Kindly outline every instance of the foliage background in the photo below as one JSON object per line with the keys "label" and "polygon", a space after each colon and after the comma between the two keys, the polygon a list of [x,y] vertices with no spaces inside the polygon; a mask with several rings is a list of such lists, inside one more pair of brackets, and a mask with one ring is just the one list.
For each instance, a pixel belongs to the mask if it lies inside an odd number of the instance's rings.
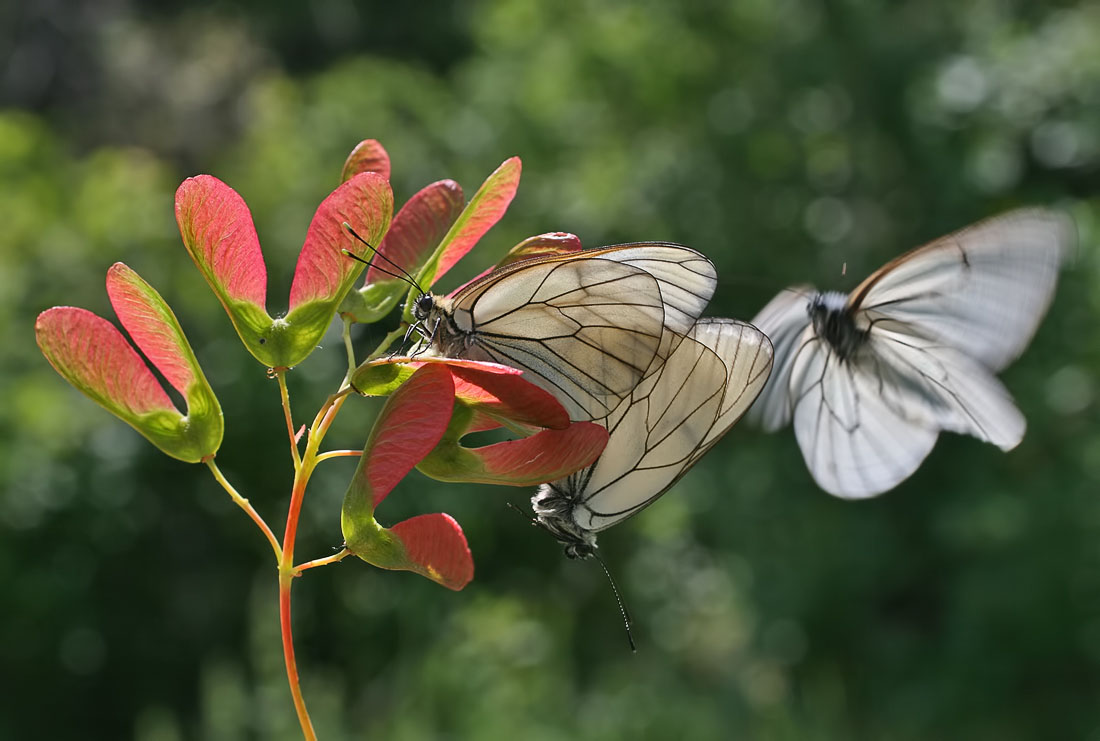
{"label": "foliage background", "polygon": [[[278,649],[274,574],[265,542],[201,468],[170,461],[64,384],[34,348],[33,316],[51,304],[78,304],[112,317],[101,282],[108,265],[122,259],[158,287],[178,313],[224,406],[228,428],[219,463],[273,524],[284,516],[290,477],[276,389],[242,347],[178,241],[171,195],[184,176],[210,171],[240,191],[252,208],[271,272],[273,308],[284,295],[312,209],[336,183],[344,154],[363,137],[379,138],[391,152],[398,201],[431,180],[453,176],[471,191],[507,155],[523,157],[525,176],[514,206],[463,270],[471,275],[525,235],[572,230],[589,246],[638,239],[671,239],[703,249],[718,264],[722,283],[709,313],[748,319],[781,287],[800,280],[844,290],[899,251],[1016,204],[1047,203],[1070,210],[1081,232],[1080,250],[1030,351],[1003,375],[1030,422],[1025,442],[1008,455],[968,438],[945,435],[921,471],[888,496],[854,505],[816,490],[791,436],[736,429],[672,493],[600,541],[635,616],[639,655],[630,655],[605,578],[593,563],[568,563],[551,540],[505,509],[529,491],[439,485],[414,473],[382,510],[387,519],[445,509],[464,523],[478,566],[476,582],[456,595],[415,576],[381,572],[350,562],[309,573],[295,588],[299,666],[321,739],[390,738],[1100,739],[1100,435],[1097,369],[1100,365],[1100,6],[1090,2],[781,0],[694,3],[494,0],[405,4],[327,0],[297,5],[236,0],[207,5],[118,1],[0,5],[0,346],[0,577],[5,603],[0,613],[0,738],[291,739],[298,737]],[[339,543],[338,509],[351,461],[326,463],[309,495],[297,553],[306,560]],[[342,352],[332,343],[291,375],[293,401],[304,418],[339,381]],[[337,447],[360,447],[376,405],[348,405],[329,440]]]}

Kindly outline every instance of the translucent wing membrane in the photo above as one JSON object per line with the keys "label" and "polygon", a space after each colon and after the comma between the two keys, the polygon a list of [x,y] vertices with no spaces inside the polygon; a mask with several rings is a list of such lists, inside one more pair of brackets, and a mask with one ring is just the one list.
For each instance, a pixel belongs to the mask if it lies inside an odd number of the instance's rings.
{"label": "translucent wing membrane", "polygon": [[688,335],[716,353],[726,366],[727,375],[723,397],[718,418],[697,452],[696,458],[700,457],[707,451],[745,414],[766,386],[773,368],[773,345],[761,330],[750,324],[735,320],[707,318],[699,320]]}
{"label": "translucent wing membrane", "polygon": [[772,348],[764,334],[750,325],[732,320],[703,320],[675,345],[675,350],[658,371],[647,377],[605,421],[610,433],[609,444],[595,465],[563,480],[544,486],[533,500],[536,513],[548,529],[573,548],[573,555],[587,555],[594,543],[594,534],[641,510],[669,489],[736,421],[764,386],[771,368]]}
{"label": "translucent wing membrane", "polygon": [[994,372],[1002,369],[1022,353],[1050,304],[1060,267],[1077,238],[1073,223],[1067,216],[1045,209],[1016,210],[978,223],[908,253],[881,268],[851,294],[852,310],[866,312],[871,319],[885,317],[917,326],[924,335],[961,349]]}
{"label": "translucent wing membrane", "polygon": [[574,420],[605,418],[634,387],[672,351],[678,328],[688,329],[709,300],[716,282],[712,263],[695,251],[676,245],[656,243],[622,246],[523,261],[494,272],[462,289],[450,299],[434,298],[440,314],[433,322],[433,349],[441,354],[492,360],[532,372],[531,380],[558,396]]}
{"label": "translucent wing membrane", "polygon": [[749,421],[769,432],[773,432],[787,425],[791,420],[792,407],[790,391],[791,372],[798,350],[812,334],[807,307],[809,298],[815,291],[810,285],[787,288],[781,292],[758,313],[751,322],[767,335],[773,344],[775,355],[775,367],[765,387],[749,412]]}
{"label": "translucent wing membrane", "polygon": [[878,392],[878,384],[872,376],[841,366],[837,356],[824,349],[822,340],[814,339],[799,356],[799,362],[792,375],[791,388],[799,390],[794,405],[794,429],[806,463],[817,484],[829,493],[846,498],[861,498],[871,496],[891,488],[909,476],[930,452],[938,435],[938,431],[910,418],[905,410],[889,404]]}
{"label": "translucent wing membrane", "polygon": [[597,251],[599,259],[610,259],[642,269],[657,279],[665,309],[665,326],[674,332],[681,335],[688,333],[708,303],[715,289],[717,280],[715,268],[709,259],[689,248],[667,243],[643,243],[631,245],[622,245]]}
{"label": "translucent wing membrane", "polygon": [[792,373],[791,389],[798,389],[794,417],[795,432],[810,471],[821,488],[839,497],[858,498],[872,496],[894,487],[913,473],[930,451],[941,429],[972,435],[1007,450],[1019,443],[1025,428],[1025,421],[1001,383],[987,370],[960,351],[906,332],[904,327],[879,324],[857,358],[842,363],[823,341],[814,339],[799,356]]}
{"label": "translucent wing membrane", "polygon": [[886,404],[912,419],[940,429],[971,435],[1006,450],[1012,449],[1022,440],[1026,423],[1007,391],[991,372],[960,350],[914,334],[909,326],[893,322],[881,322],[873,327],[866,354],[856,366],[856,378],[874,382],[873,390],[880,394]]}
{"label": "translucent wing membrane", "polygon": [[480,350],[486,359],[527,370],[537,377],[530,379],[558,396],[574,419],[603,417],[637,384],[655,356],[660,343],[664,313],[656,280],[642,270],[602,260],[600,264],[569,262],[536,265],[491,284],[470,301],[456,302],[455,317],[460,323],[467,311],[472,329],[469,356]]}

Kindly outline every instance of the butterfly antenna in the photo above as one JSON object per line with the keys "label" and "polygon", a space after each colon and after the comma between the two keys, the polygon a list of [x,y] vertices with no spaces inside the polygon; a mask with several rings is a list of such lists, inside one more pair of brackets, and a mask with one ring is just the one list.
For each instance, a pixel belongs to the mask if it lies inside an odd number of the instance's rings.
{"label": "butterfly antenna", "polygon": [[[356,232],[348,222],[343,222],[342,227],[357,240],[370,249],[374,258],[378,258],[384,261],[398,271],[396,273],[379,265],[373,265],[379,271],[404,281],[414,288],[419,292],[424,293],[422,289],[411,275],[402,267],[390,259]],[[374,259],[368,261],[347,250],[343,250],[344,254],[366,265],[372,265]]]}
{"label": "butterfly antenna", "polygon": [[632,620],[623,600],[620,592],[604,560],[600,557],[598,553],[593,552],[592,555],[598,562],[602,568],[608,580],[618,605],[622,617],[624,622],[624,627],[632,653],[637,653],[636,643],[634,641],[631,628],[632,624]]}
{"label": "butterfly antenna", "polygon": [[[598,553],[592,552],[591,554],[600,565],[610,585],[621,614],[626,634],[632,653],[637,653],[637,648],[632,633],[632,620],[619,590],[605,562]],[[534,526],[546,529],[545,525],[536,518],[528,516],[525,512],[511,502],[506,502],[507,506],[518,513],[524,519]]]}
{"label": "butterfly antenna", "polygon": [[509,501],[505,503],[507,506],[518,514],[532,526],[541,526],[537,519],[529,515],[513,503]]}

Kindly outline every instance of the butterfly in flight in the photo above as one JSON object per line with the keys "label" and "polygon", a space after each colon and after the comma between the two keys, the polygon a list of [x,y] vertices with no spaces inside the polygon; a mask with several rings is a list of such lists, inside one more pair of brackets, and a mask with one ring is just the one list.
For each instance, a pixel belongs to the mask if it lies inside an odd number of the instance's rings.
{"label": "butterfly in flight", "polygon": [[996,375],[1024,351],[1051,302],[1061,266],[1075,241],[1077,231],[1068,216],[1046,209],[1022,209],[990,218],[903,254],[880,268],[848,295],[801,286],[781,292],[752,321],[772,339],[776,354],[776,370],[748,417],[772,432],[792,422],[806,464],[819,487],[845,499],[870,497],[889,490],[912,474],[931,450],[941,430],[967,434],[1009,451],[1021,441],[1027,423]]}
{"label": "butterfly in flight", "polygon": [[584,558],[595,554],[595,534],[639,512],[666,492],[734,425],[764,387],[772,366],[772,346],[766,336],[752,325],[729,319],[701,319],[675,344],[672,353],[658,370],[647,376],[603,422],[609,431],[609,440],[600,458],[592,465],[561,480],[542,485],[532,500],[537,522],[564,544],[569,558]]}

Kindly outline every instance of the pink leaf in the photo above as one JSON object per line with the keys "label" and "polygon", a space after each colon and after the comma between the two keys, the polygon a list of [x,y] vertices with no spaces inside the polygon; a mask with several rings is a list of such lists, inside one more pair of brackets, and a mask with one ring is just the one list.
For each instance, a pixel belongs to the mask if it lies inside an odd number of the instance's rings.
{"label": "pink leaf", "polygon": [[375,422],[365,453],[368,457],[364,471],[373,499],[373,506],[377,507],[402,478],[440,441],[450,422],[454,399],[454,383],[449,369],[444,365],[428,364],[418,370],[396,391],[390,396]]}
{"label": "pink leaf", "polygon": [[187,396],[189,387],[195,382],[197,362],[184,336],[177,319],[157,292],[131,269],[122,263],[116,263],[109,270],[107,276],[107,291],[116,313],[133,340],[146,356],[181,394]]}
{"label": "pink leaf", "polygon": [[483,235],[502,217],[515,195],[521,175],[521,160],[517,157],[512,157],[500,165],[485,181],[473,197],[451,229],[437,254],[435,267],[430,267],[423,277],[425,286],[430,286],[443,275],[480,240]]}
{"label": "pink leaf", "polygon": [[391,172],[390,159],[387,152],[377,140],[367,139],[360,142],[352,151],[347,158],[342,171],[341,182],[345,182],[357,174],[364,172],[374,172],[389,180]]}
{"label": "pink leaf", "polygon": [[574,234],[563,232],[550,232],[528,238],[515,246],[499,261],[494,269],[498,269],[519,261],[540,257],[552,256],[574,252],[581,251],[582,247],[580,239]]}
{"label": "pink leaf", "polygon": [[450,515],[438,513],[420,515],[401,522],[389,529],[403,544],[409,561],[416,565],[415,571],[453,590],[460,590],[472,580],[474,572],[474,563],[467,542],[459,524]]}
{"label": "pink leaf", "polygon": [[455,394],[458,398],[479,408],[484,412],[520,423],[544,428],[563,429],[569,426],[569,416],[558,400],[551,394],[519,376],[490,373],[477,368],[457,367],[451,368],[455,379]]}
{"label": "pink leaf", "polygon": [[513,367],[489,361],[472,360],[460,358],[432,357],[425,357],[407,358],[398,357],[390,360],[390,362],[407,362],[415,367],[431,364],[445,365],[454,368],[465,368],[495,375],[517,376],[521,375],[522,371]]}
{"label": "pink leaf", "polygon": [[362,264],[344,255],[340,249],[345,248],[367,260],[370,251],[347,233],[342,224],[346,221],[360,237],[372,245],[378,245],[388,227],[392,212],[392,194],[388,181],[377,173],[365,172],[356,175],[333,191],[319,206],[310,225],[304,245],[300,254],[290,294],[289,308],[292,312],[296,306],[312,301],[328,301],[341,297],[353,278],[362,268]]}
{"label": "pink leaf", "polygon": [[66,380],[101,404],[130,422],[134,416],[156,411],[177,411],[166,393],[138,354],[111,323],[86,310],[73,307],[55,307],[39,314],[35,327],[38,345],[49,362]]}
{"label": "pink leaf", "polygon": [[503,375],[519,375],[523,372],[511,367],[491,362],[449,358],[396,356],[383,358],[365,362],[356,369],[350,380],[353,389],[363,395],[388,395],[405,381],[411,373],[408,368],[416,369],[428,364],[479,369],[484,373]]}
{"label": "pink leaf", "polygon": [[541,257],[546,257],[580,251],[582,247],[580,240],[577,236],[570,233],[560,232],[551,232],[528,238],[511,249],[496,265],[489,268],[449,293],[448,296],[453,296],[471,284],[501,268],[523,260]]}
{"label": "pink leaf", "polygon": [[266,269],[250,211],[239,194],[220,180],[207,174],[186,179],[176,192],[176,215],[183,241],[199,269],[223,299],[253,304],[266,312]]}
{"label": "pink leaf", "polygon": [[533,485],[559,479],[592,464],[601,454],[607,443],[608,433],[602,426],[589,422],[576,422],[563,430],[544,430],[530,437],[491,445],[469,451],[481,458],[486,474],[498,480],[485,479],[487,483],[503,483],[511,485]]}
{"label": "pink leaf", "polygon": [[475,409],[470,422],[466,427],[464,434],[469,434],[482,431],[497,429],[502,427],[501,421],[495,418]]}
{"label": "pink leaf", "polygon": [[379,265],[389,271],[394,272],[392,263],[410,272],[415,272],[440,242],[462,212],[464,204],[462,191],[459,185],[451,180],[443,180],[431,184],[420,190],[402,207],[378,249],[379,254],[385,256],[389,262],[375,257],[366,277],[366,283],[392,279],[374,265]]}

